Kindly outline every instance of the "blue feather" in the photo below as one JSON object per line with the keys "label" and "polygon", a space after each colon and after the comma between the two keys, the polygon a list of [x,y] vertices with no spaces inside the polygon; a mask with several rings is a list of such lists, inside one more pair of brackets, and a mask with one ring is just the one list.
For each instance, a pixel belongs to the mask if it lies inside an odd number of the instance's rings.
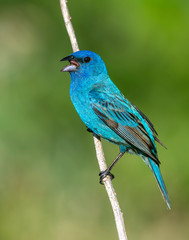
{"label": "blue feather", "polygon": [[164,182],[160,171],[159,166],[155,163],[149,158],[149,162],[151,167],[152,172],[153,172],[159,187],[163,197],[169,209],[171,209],[171,207],[169,198],[167,190]]}

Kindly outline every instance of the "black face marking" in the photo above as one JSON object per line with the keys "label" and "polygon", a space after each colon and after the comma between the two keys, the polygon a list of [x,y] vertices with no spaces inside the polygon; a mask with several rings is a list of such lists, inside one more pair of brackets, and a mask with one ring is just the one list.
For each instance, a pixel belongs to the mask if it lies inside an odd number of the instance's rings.
{"label": "black face marking", "polygon": [[91,61],[91,58],[89,57],[85,57],[84,60],[85,63],[87,63]]}

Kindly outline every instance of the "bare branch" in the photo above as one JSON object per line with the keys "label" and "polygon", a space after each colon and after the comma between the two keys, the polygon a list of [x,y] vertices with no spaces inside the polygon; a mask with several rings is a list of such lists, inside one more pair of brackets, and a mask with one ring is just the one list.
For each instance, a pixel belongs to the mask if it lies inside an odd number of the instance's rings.
{"label": "bare branch", "polygon": [[[123,215],[121,210],[119,204],[111,179],[108,175],[105,179],[103,179],[109,199],[111,203],[113,211],[117,229],[119,240],[127,240],[127,237],[125,228]],[[95,135],[94,136],[94,141],[96,152],[96,154],[100,169],[100,171],[103,171],[107,169],[107,167],[101,142],[99,137]]]}
{"label": "bare branch", "polygon": [[[127,240],[127,237],[124,222],[123,215],[121,211],[115,191],[113,187],[112,182],[109,176],[107,176],[103,181],[109,198],[111,203],[114,214],[119,240]],[[66,0],[60,0],[60,4],[63,17],[67,31],[69,36],[73,51],[78,51],[79,49],[77,41],[73,27],[71,22],[71,18],[68,9]],[[104,171],[107,167],[105,159],[101,141],[100,139],[97,135],[93,134],[94,143],[96,151],[96,154],[100,170],[100,171]]]}
{"label": "bare branch", "polygon": [[79,51],[79,48],[75,34],[71,21],[71,19],[67,5],[67,0],[60,0],[60,4],[62,12],[63,17],[65,24],[70,40],[72,47],[72,48],[74,52]]}

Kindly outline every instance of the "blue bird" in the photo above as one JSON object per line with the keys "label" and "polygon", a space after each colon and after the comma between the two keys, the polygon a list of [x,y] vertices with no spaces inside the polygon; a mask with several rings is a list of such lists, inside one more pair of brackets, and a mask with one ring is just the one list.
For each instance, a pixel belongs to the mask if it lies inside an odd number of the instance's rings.
{"label": "blue bird", "polygon": [[90,131],[110,142],[119,145],[120,149],[120,152],[110,166],[104,171],[100,173],[100,183],[109,174],[111,178],[115,177],[109,172],[115,164],[124,154],[126,152],[140,156],[146,164],[153,172],[163,197],[169,209],[171,209],[169,197],[159,168],[160,161],[158,159],[157,151],[155,141],[159,142],[164,147],[165,147],[157,137],[157,133],[155,130],[153,125],[147,117],[135,106],[129,102],[111,80],[108,74],[105,64],[99,55],[90,51],[85,50],[72,53],[67,57],[64,58],[60,61],[68,61],[71,63],[60,71],[65,72],[69,72],[71,76],[70,95],[74,106],[81,119]]}

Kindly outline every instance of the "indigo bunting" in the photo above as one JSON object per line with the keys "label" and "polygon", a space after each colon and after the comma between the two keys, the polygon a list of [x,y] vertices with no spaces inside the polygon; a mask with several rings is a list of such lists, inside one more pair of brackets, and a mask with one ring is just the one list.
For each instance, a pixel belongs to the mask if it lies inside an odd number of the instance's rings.
{"label": "indigo bunting", "polygon": [[100,173],[100,183],[108,175],[115,177],[109,172],[115,164],[124,154],[126,152],[140,156],[146,164],[153,172],[163,197],[169,209],[171,208],[167,190],[160,172],[159,166],[160,162],[158,159],[157,151],[155,141],[159,142],[164,147],[165,147],[158,138],[153,125],[150,121],[140,110],[124,97],[124,96],[111,80],[108,74],[105,64],[99,55],[90,51],[85,50],[72,53],[67,57],[64,58],[60,61],[68,61],[71,63],[60,71],[70,73],[71,78],[70,93],[71,99],[75,108],[81,119],[90,131],[110,142],[119,145],[120,151],[118,155],[109,167],[104,171]]}

